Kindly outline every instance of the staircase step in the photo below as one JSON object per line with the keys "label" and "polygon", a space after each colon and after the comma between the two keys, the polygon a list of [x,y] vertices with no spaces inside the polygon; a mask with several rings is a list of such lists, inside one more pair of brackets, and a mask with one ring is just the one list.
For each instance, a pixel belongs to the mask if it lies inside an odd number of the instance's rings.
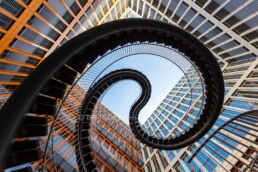
{"label": "staircase step", "polygon": [[48,84],[45,85],[42,90],[41,93],[49,96],[54,97],[61,99],[63,98],[66,90],[67,85],[59,81],[52,78],[48,83]]}
{"label": "staircase step", "polygon": [[54,99],[53,98],[41,95],[39,95],[32,105],[32,106],[29,112],[32,113],[43,114],[50,115],[54,115],[56,107],[56,105],[57,101]]}
{"label": "staircase step", "polygon": [[63,66],[56,74],[55,72],[54,78],[55,78],[67,84],[72,85],[78,73],[73,70],[70,68],[66,66]]}
{"label": "staircase step", "polygon": [[77,54],[77,55],[67,62],[67,65],[75,70],[80,73],[82,73],[86,67],[87,65],[88,64],[90,63],[88,62],[93,60],[88,59],[86,54],[85,57],[81,54]]}
{"label": "staircase step", "polygon": [[17,141],[13,143],[11,152],[8,159],[6,168],[8,168],[16,166],[27,163],[31,163],[31,162],[39,160],[41,157],[40,152],[38,148],[39,144],[39,142],[35,140],[28,140],[24,141]]}
{"label": "staircase step", "polygon": [[48,133],[48,118],[44,117],[38,117],[30,116],[26,116],[22,127],[17,137],[35,137],[46,136]]}

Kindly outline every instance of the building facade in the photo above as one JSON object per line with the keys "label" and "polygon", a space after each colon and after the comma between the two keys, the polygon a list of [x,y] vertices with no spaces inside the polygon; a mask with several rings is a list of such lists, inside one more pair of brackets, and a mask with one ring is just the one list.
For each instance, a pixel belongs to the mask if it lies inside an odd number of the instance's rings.
{"label": "building facade", "polygon": [[[107,172],[118,171],[122,171],[135,172],[140,171],[143,164],[142,157],[140,153],[140,142],[135,138],[130,129],[129,126],[111,111],[102,104],[99,103],[95,109],[92,119],[91,130],[91,150],[94,157],[94,160],[99,170]],[[79,119],[80,109],[77,107],[80,107],[86,93],[85,89],[78,85],[76,85],[71,92],[60,110],[59,116],[55,122],[53,116],[49,116],[49,128],[54,124],[53,130],[50,129],[50,138],[42,137],[40,142],[40,146],[37,148],[41,157],[38,161],[32,163],[14,167],[6,170],[9,171],[18,170],[31,165],[33,171],[39,171],[43,169],[46,171],[51,171],[55,169],[59,171],[79,171],[80,163],[77,156],[78,150],[77,144],[78,140],[77,139],[78,131],[76,127],[77,122]],[[46,157],[43,157],[45,153]]]}
{"label": "building facade", "polygon": [[[128,125],[122,120],[114,114],[102,104],[98,105],[98,110],[96,110],[96,119],[92,121],[96,124],[96,128],[92,129],[95,130],[90,132],[95,133],[92,140],[93,144],[92,146],[94,151],[95,151],[95,155],[102,156],[103,161],[99,164],[101,170],[105,171],[102,164],[109,163],[111,167],[108,171],[124,171],[133,172],[140,171],[143,164],[142,157],[140,153],[140,142],[136,139]],[[104,153],[106,149],[107,155],[103,155],[102,150]]]}
{"label": "building facade", "polygon": [[[20,1],[20,0],[0,1],[0,52],[1,56],[0,61],[1,106],[3,106],[7,99],[17,87],[29,74],[38,65],[54,50],[78,34],[102,23],[127,17],[131,13],[128,9],[129,1],[101,1],[97,0],[93,1],[75,0],[62,1],[50,0],[30,0]],[[139,148],[139,142],[132,138],[132,134],[129,131],[127,126],[118,119],[110,125],[102,117],[97,119],[103,126],[97,126],[95,132],[96,136],[93,139],[93,146],[96,150],[94,153],[100,169],[105,171],[124,170],[128,168],[128,171],[138,171],[142,162],[137,150]],[[54,136],[52,141],[54,145],[54,157],[50,156],[46,158],[45,168],[49,170],[56,168],[62,170],[74,170],[78,168],[73,147],[75,136],[75,129],[68,124],[78,116],[79,112],[77,108],[83,99],[82,94],[86,91],[78,86],[77,87],[63,106],[61,110],[61,115],[70,118],[70,121],[60,118],[55,125]],[[33,171],[42,167],[43,158],[41,160],[32,164]],[[43,138],[41,144],[40,155],[44,152],[44,147],[48,138]],[[117,132],[111,127],[116,127],[121,124],[121,131]],[[101,105],[103,111],[108,112],[109,116],[114,114]],[[25,166],[11,168],[11,170],[16,170]],[[117,142],[110,140],[114,136]],[[49,121],[53,121],[53,117],[49,117]],[[59,160],[61,161],[53,161],[53,158]],[[107,133],[112,131],[114,135]],[[126,139],[121,136],[127,136]],[[48,149],[52,149],[51,145]]]}
{"label": "building facade", "polygon": [[112,1],[114,0],[104,1],[68,0],[64,1],[48,0],[23,0],[9,0],[0,2],[0,43],[1,51],[0,66],[1,70],[0,77],[0,84],[12,92],[28,75],[30,71],[37,67],[51,52],[75,36],[84,31],[102,23],[127,17],[131,12],[127,10],[129,2],[127,1]]}
{"label": "building facade", "polygon": [[[221,162],[216,169],[216,171],[257,171],[257,135],[257,110],[247,111],[248,112],[241,113],[232,118],[218,128],[203,142],[193,154],[188,161],[191,165],[193,160],[200,159],[201,154],[206,153],[205,159],[212,159],[206,162],[206,166],[214,167],[214,161]],[[216,143],[221,146],[218,148],[213,148],[212,144]],[[207,155],[207,149],[212,150],[212,154]],[[195,157],[198,155],[200,157]]]}
{"label": "building facade", "polygon": [[[257,24],[253,25],[257,19],[257,14],[252,14],[252,10],[257,12],[258,8],[258,3],[253,1],[201,1],[197,0],[193,2],[187,1],[167,1],[165,2],[171,4],[167,6],[164,5],[165,1],[147,1],[143,3],[143,9],[148,11],[147,17],[154,15],[157,18],[174,23],[191,33],[206,45],[214,54],[220,64],[223,73],[225,85],[225,98],[224,105],[219,118],[212,129],[201,139],[196,143],[188,147],[179,150],[167,151],[154,150],[147,147],[142,148],[145,163],[144,168],[145,171],[225,171],[234,170],[237,162],[236,157],[240,157],[244,154],[239,154],[239,151],[234,151],[232,145],[241,146],[234,141],[236,135],[231,133],[232,129],[228,131],[223,131],[225,135],[206,143],[204,147],[196,154],[190,163],[188,161],[201,144],[223,124],[240,113],[257,108],[256,91],[256,80],[255,76],[257,64],[257,39],[258,35],[257,28]],[[195,91],[191,91],[187,82],[188,75],[198,89],[198,83],[196,75],[189,70],[187,74],[180,80],[146,122],[144,125],[146,129],[153,130],[157,136],[163,137],[171,135],[172,136],[183,131],[189,127],[198,114],[201,102],[201,97],[195,97]],[[164,155],[167,159],[166,163],[162,163],[162,158],[160,154]],[[250,165],[254,161],[244,161],[245,166]],[[190,92],[194,93],[190,99]],[[191,106],[189,108],[190,100],[192,100]],[[223,140],[228,140],[227,145]]]}
{"label": "building facade", "polygon": [[[144,171],[151,171],[231,171],[235,165],[236,161],[235,159],[232,164],[227,163],[228,159],[232,160],[232,148],[218,139],[212,142],[208,142],[205,147],[194,157],[190,164],[188,161],[195,151],[206,139],[210,135],[219,127],[227,121],[240,113],[257,108],[256,83],[257,79],[255,75],[257,67],[257,58],[258,52],[257,47],[258,39],[257,21],[258,1],[233,1],[217,0],[207,1],[197,0],[193,1],[187,0],[177,0],[157,1],[153,0],[139,1],[134,0],[131,5],[133,10],[137,12],[141,17],[148,18],[153,18],[177,25],[195,36],[212,51],[220,64],[223,73],[225,85],[225,102],[219,118],[214,126],[208,134],[196,143],[186,148],[173,151],[162,151],[143,146],[142,151],[144,162]],[[186,81],[186,77],[183,77],[167,96],[144,125],[144,127],[152,130],[158,136],[163,137],[181,132],[188,127],[192,123],[199,111],[200,99],[193,96],[194,103],[190,103],[194,106],[189,108],[189,86]],[[232,138],[237,137],[233,134],[228,134],[222,138],[230,140],[233,144]],[[192,81],[196,75],[189,71],[186,76],[190,75]],[[248,160],[244,163],[248,165],[254,162]],[[235,151],[236,157],[241,157],[238,151]],[[222,154],[213,153],[217,151]],[[221,168],[225,165],[226,169]]]}
{"label": "building facade", "polygon": [[[255,167],[257,163],[252,156],[256,155],[257,140],[256,119],[255,115],[246,117],[246,118],[227,126],[222,129],[219,129],[231,119],[246,111],[257,109],[257,102],[249,95],[241,93],[240,90],[224,104],[224,105],[219,118],[213,127],[204,137],[194,144],[185,148],[171,151],[157,150],[147,146],[142,145],[142,151],[144,162],[144,170],[147,171],[229,171],[250,170]],[[197,90],[200,84],[198,75],[191,69],[189,69],[185,76],[180,79],[180,80],[143,125],[146,130],[152,132],[157,137],[163,138],[168,137],[173,137],[183,132],[188,129],[198,116],[201,109],[202,99],[201,89]],[[249,147],[253,147],[255,150],[249,150]],[[189,87],[189,83],[191,83],[192,87]]]}

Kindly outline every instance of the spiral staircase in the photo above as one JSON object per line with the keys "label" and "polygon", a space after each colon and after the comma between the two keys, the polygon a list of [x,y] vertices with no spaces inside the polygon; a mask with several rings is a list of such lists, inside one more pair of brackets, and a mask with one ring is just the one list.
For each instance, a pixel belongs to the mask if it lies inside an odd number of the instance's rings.
{"label": "spiral staircase", "polygon": [[[115,51],[127,47],[150,45],[172,49],[181,53],[184,58],[173,62],[180,67],[180,61],[191,64],[199,74],[203,90],[202,94],[203,98],[202,109],[198,118],[188,130],[175,137],[170,138],[158,138],[152,135],[142,127],[138,120],[138,114],[144,105],[148,100],[150,92],[150,86],[147,80],[141,89],[147,93],[135,103],[131,110],[130,117],[130,127],[137,138],[142,142],[155,148],[171,150],[181,148],[190,145],[207,133],[217,119],[223,103],[224,89],[222,75],[218,64],[210,51],[192,36],[179,28],[165,23],[150,20],[136,19],[131,19],[127,20],[121,20],[108,23],[93,28],[83,33],[72,39],[56,50],[36,68],[11,96],[1,110],[0,132],[1,137],[0,148],[0,170],[37,161],[46,159],[46,155],[43,150],[48,148],[42,149],[41,140],[47,136],[50,140],[52,130],[56,120],[59,116],[60,109],[73,88],[84,75],[88,82],[92,76],[87,74],[102,58]],[[108,77],[120,75],[122,71],[117,71],[109,74],[103,78],[99,78],[100,74],[107,66],[115,62],[111,61],[98,70],[88,85],[89,94],[86,93],[84,103],[88,104],[87,108],[82,105],[80,106],[81,114],[87,113],[92,114],[87,109],[92,109],[99,98],[106,88],[111,86],[114,81],[125,79],[137,78],[144,77],[131,70],[127,70],[123,77],[119,76],[113,80]],[[98,171],[91,154],[85,155],[91,151],[90,143],[90,139],[83,139],[83,145],[90,145],[84,149],[76,148],[77,156],[78,170],[83,171]],[[16,171],[33,171],[29,165]],[[88,131],[90,121],[85,121],[83,127]],[[136,51],[129,51],[128,55],[122,54],[120,58],[134,54]],[[144,53],[156,53],[149,49],[145,49]],[[93,99],[88,99],[88,95],[92,93]],[[83,134],[87,137],[90,134],[87,132]],[[44,162],[42,168],[38,168],[44,171]],[[78,129],[78,134],[83,130]],[[103,80],[106,81],[99,85]]]}

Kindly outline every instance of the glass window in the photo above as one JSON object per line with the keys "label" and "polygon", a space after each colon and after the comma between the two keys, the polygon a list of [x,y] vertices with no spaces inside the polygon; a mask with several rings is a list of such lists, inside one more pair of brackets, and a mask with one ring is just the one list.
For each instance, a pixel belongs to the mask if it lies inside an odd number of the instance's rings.
{"label": "glass window", "polygon": [[131,165],[131,171],[133,172],[137,172],[137,171],[136,167],[132,164]]}
{"label": "glass window", "polygon": [[161,170],[158,162],[156,158],[156,156],[153,156],[152,160],[154,164],[155,172],[161,172]]}
{"label": "glass window", "polygon": [[148,157],[148,153],[146,147],[146,145],[143,149],[145,157],[145,159],[148,159],[149,155]]}
{"label": "glass window", "polygon": [[161,161],[162,165],[164,169],[168,166],[168,162],[166,157],[165,156],[163,151],[158,151],[158,155]]}
{"label": "glass window", "polygon": [[103,145],[105,149],[108,149],[109,145],[106,141],[105,141]]}
{"label": "glass window", "polygon": [[127,169],[128,167],[128,162],[129,160],[125,158],[124,161],[124,168]]}
{"label": "glass window", "polygon": [[119,151],[117,154],[117,160],[116,158],[117,162],[119,162],[120,164],[122,157],[122,155]]}
{"label": "glass window", "polygon": [[147,167],[148,172],[153,172],[152,169],[150,162],[146,165]]}
{"label": "glass window", "polygon": [[110,150],[110,154],[113,158],[115,153],[115,148],[113,147],[111,147]]}

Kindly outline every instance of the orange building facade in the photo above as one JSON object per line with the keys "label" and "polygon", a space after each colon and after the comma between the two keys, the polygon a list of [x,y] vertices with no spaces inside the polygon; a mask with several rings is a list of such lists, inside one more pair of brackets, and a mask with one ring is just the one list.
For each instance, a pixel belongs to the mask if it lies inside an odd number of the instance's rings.
{"label": "orange building facade", "polygon": [[0,56],[0,84],[7,88],[12,92],[29,74],[39,64],[50,54],[57,48],[80,33],[102,23],[126,17],[127,15],[128,1],[124,0],[121,1],[115,0],[102,1],[98,0],[77,0],[73,1],[67,0],[12,0],[0,1]]}
{"label": "orange building facade", "polygon": [[[78,142],[77,138],[78,132],[76,126],[79,119],[80,107],[86,92],[80,85],[75,85],[75,86],[63,104],[58,116],[55,121],[53,116],[48,116],[49,133],[49,137],[41,137],[40,143],[37,151],[41,158],[37,161],[31,163],[13,167],[8,169],[10,171],[22,169],[31,166],[32,171],[36,171],[44,169],[44,171],[51,171],[55,170],[60,171],[77,171],[81,165],[77,154],[79,150],[77,146]],[[136,172],[141,170],[143,164],[142,157],[140,150],[140,142],[135,138],[128,125],[106,107],[99,102],[94,111],[92,118],[92,122],[90,130],[91,136],[91,154],[92,152],[96,164],[100,171],[110,172],[117,171],[121,171]],[[30,140],[34,140],[33,136]],[[52,124],[53,126],[51,131]]]}
{"label": "orange building facade", "polygon": [[[133,135],[128,125],[106,107],[99,102],[92,117],[91,132],[91,146],[93,155],[95,159],[95,162],[101,171],[125,171],[132,172],[141,171],[141,167],[143,164],[142,158],[140,152],[140,143]],[[64,103],[59,114],[60,114],[55,123],[53,129],[53,135],[49,137],[54,140],[48,145],[53,145],[53,147],[49,146],[49,151],[46,151],[46,159],[44,167],[50,171],[55,168],[66,171],[76,171],[80,165],[78,162],[78,158],[75,153],[79,151],[76,146],[78,141],[76,137],[78,130],[77,132],[76,126],[80,111],[79,107],[80,107],[86,92],[85,89],[78,85],[76,85]],[[33,164],[34,170],[37,168],[42,168],[42,163],[43,159]],[[62,162],[56,161],[57,157],[63,160]],[[49,119],[49,124],[52,125],[53,119]],[[41,142],[47,142],[46,137]],[[48,152],[51,151],[54,150],[54,155]],[[44,147],[42,147],[40,151],[44,152]],[[41,143],[42,146],[47,144]]]}
{"label": "orange building facade", "polygon": [[[57,48],[77,35],[99,24],[121,18],[126,18],[129,14],[127,10],[129,1],[123,0],[122,1],[114,0],[103,1],[97,0],[77,0],[73,1],[67,0],[18,0],[10,1],[0,1],[0,52],[1,56],[0,61],[0,93],[0,109],[8,98],[28,75],[35,68],[52,52]],[[100,105],[95,115],[95,121],[99,124],[92,128],[94,135],[92,135],[92,147],[96,161],[101,171],[140,171],[142,163],[140,153],[139,155],[140,144],[134,137],[125,123],[103,105]],[[84,97],[85,90],[78,85],[73,90],[64,103],[60,111],[60,115],[55,122],[51,136],[52,142],[48,144],[46,156],[44,159],[45,146],[47,142],[47,137],[42,137],[40,146],[38,150],[42,157],[39,161],[32,163],[32,168],[34,171],[43,167],[48,170],[58,169],[61,171],[77,170],[78,166],[75,153],[76,137],[76,121],[78,117],[80,109],[78,109]],[[42,115],[42,117],[47,117],[49,122],[48,130],[50,131],[54,120],[54,116],[48,116]],[[50,156],[49,151],[55,154]],[[19,167],[14,167],[13,170],[19,169]],[[58,100],[59,104],[62,101]]]}

